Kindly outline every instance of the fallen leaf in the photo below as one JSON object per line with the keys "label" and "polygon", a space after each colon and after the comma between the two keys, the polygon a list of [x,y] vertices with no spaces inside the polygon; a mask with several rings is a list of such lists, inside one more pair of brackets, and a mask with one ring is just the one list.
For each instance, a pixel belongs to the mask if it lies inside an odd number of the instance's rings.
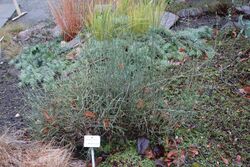
{"label": "fallen leaf", "polygon": [[44,110],[43,113],[43,115],[45,119],[48,123],[51,123],[53,119],[52,118],[48,113],[48,111]]}
{"label": "fallen leaf", "polygon": [[105,129],[108,129],[110,126],[110,120],[108,119],[104,119],[103,121],[103,125]]}
{"label": "fallen leaf", "polygon": [[185,155],[185,151],[183,150],[179,151],[177,150],[173,150],[169,152],[169,154],[168,152],[164,161],[167,162],[168,166],[171,166],[171,164],[175,164],[175,165],[179,166],[183,164],[184,164],[186,156]]}
{"label": "fallen leaf", "polygon": [[167,153],[167,158],[169,159],[173,159],[178,156],[178,150],[173,150]]}
{"label": "fallen leaf", "polygon": [[145,152],[145,157],[152,160],[153,159],[155,159],[155,156],[152,150],[151,149],[147,149]]}
{"label": "fallen leaf", "polygon": [[77,55],[77,52],[75,51],[74,51],[70,52],[70,53],[66,55],[66,59],[71,61],[76,59]]}
{"label": "fallen leaf", "polygon": [[194,157],[198,155],[199,153],[198,149],[195,147],[190,147],[188,150],[188,154],[192,157]]}
{"label": "fallen leaf", "polygon": [[236,38],[237,36],[237,32],[234,30],[232,33],[233,38]]}
{"label": "fallen leaf", "polygon": [[185,52],[185,48],[179,48],[179,52]]}
{"label": "fallen leaf", "polygon": [[[103,158],[102,157],[98,157],[97,159],[96,157],[95,164],[96,166],[100,165],[103,160]],[[90,161],[87,166],[88,167],[92,167],[92,163]]]}
{"label": "fallen leaf", "polygon": [[224,164],[229,165],[229,160],[221,156],[221,158],[224,163]]}
{"label": "fallen leaf", "polygon": [[84,111],[84,115],[85,117],[93,119],[96,118],[96,114],[90,111],[86,111],[85,113]]}
{"label": "fallen leaf", "polygon": [[150,143],[148,139],[144,137],[141,137],[137,139],[137,150],[138,154],[143,155],[144,155],[146,151],[149,147],[149,143]]}
{"label": "fallen leaf", "polygon": [[143,93],[148,94],[151,92],[151,89],[147,87],[144,87],[143,89]]}
{"label": "fallen leaf", "polygon": [[41,132],[46,135],[48,134],[49,129],[50,128],[46,127],[42,129]]}
{"label": "fallen leaf", "polygon": [[119,64],[118,63],[118,68],[121,70],[123,70],[125,67],[123,63]]}
{"label": "fallen leaf", "polygon": [[240,89],[239,88],[239,92],[247,98],[250,98],[250,86],[245,86],[244,88]]}
{"label": "fallen leaf", "polygon": [[138,100],[136,105],[137,109],[143,109],[145,105],[145,102],[141,99]]}
{"label": "fallen leaf", "polygon": [[71,107],[73,110],[77,110],[77,100],[75,99],[71,101]]}

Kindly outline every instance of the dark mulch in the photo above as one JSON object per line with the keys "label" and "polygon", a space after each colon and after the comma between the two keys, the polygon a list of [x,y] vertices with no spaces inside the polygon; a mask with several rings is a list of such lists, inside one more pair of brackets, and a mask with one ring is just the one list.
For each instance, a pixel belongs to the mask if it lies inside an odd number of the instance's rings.
{"label": "dark mulch", "polygon": [[[6,130],[6,128],[10,129],[14,129],[17,130],[22,128],[25,126],[23,116],[22,116],[27,110],[27,108],[24,103],[24,96],[22,92],[23,92],[18,86],[18,81],[19,83],[17,71],[15,71],[15,68],[9,65],[7,60],[2,57],[0,57],[0,132]],[[20,114],[20,117],[16,117],[15,118],[16,114]]]}

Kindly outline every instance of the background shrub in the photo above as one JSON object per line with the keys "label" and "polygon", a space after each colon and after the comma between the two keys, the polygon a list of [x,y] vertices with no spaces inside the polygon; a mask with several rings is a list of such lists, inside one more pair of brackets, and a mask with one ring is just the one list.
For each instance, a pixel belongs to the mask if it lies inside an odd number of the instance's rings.
{"label": "background shrub", "polygon": [[140,0],[136,1],[132,0],[121,0],[114,3],[109,3],[109,5],[103,6],[96,6],[99,10],[95,10],[93,14],[87,27],[90,32],[99,40],[103,40],[112,38],[118,36],[127,32],[137,34],[144,34],[148,32],[150,28],[155,27],[153,28],[159,27],[160,23],[161,16],[165,9],[166,5],[164,0],[155,1],[145,0]]}
{"label": "background shrub", "polygon": [[[207,56],[211,58],[214,54],[214,50],[203,39],[211,39],[211,30],[207,27],[202,27],[198,29],[188,29],[184,31],[174,32],[158,28],[156,29],[152,29],[147,33],[140,37],[134,37],[133,35],[126,33],[118,39],[114,39],[110,41],[98,41],[91,39],[85,47],[84,51],[92,53],[88,55],[104,54],[108,50],[104,47],[111,47],[114,49],[119,49],[116,45],[120,46],[124,45],[122,49],[126,48],[137,47],[142,49],[135,51],[135,54],[140,54],[141,59],[146,59],[149,61],[154,62],[154,68],[161,71],[167,70],[170,67],[176,62],[182,64],[187,57],[193,58],[198,57]],[[74,60],[67,60],[66,56],[62,55],[68,52],[63,48],[60,45],[56,40],[45,44],[40,44],[24,49],[23,53],[14,60],[12,61],[21,72],[20,78],[21,82],[21,85],[29,85],[34,87],[38,84],[48,87],[56,80],[62,76],[66,76],[71,73],[75,73],[76,69],[82,66],[82,62],[86,61],[86,54],[79,56]],[[116,54],[117,60],[120,56],[120,52]],[[152,54],[144,54],[145,51]]]}

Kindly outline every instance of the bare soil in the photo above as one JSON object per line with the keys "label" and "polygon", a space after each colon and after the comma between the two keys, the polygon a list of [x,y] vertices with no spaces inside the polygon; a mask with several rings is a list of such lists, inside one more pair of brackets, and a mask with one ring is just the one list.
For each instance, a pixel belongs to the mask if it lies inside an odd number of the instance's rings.
{"label": "bare soil", "polygon": [[[24,104],[24,96],[22,92],[22,89],[18,87],[18,74],[14,67],[9,65],[7,60],[2,57],[2,59],[0,56],[0,132],[6,130],[7,128],[9,129],[13,129],[17,130],[23,128],[25,125],[22,115],[23,115],[27,108]],[[20,116],[16,115],[19,114]]]}

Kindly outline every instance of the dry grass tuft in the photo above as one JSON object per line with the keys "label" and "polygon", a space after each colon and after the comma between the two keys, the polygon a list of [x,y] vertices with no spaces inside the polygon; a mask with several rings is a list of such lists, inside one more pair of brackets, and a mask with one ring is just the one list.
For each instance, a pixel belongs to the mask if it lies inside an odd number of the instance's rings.
{"label": "dry grass tuft", "polygon": [[28,142],[17,140],[16,141],[14,137],[10,137],[5,134],[1,136],[0,137],[0,166],[3,167],[10,167],[14,166],[23,167],[69,167],[70,165],[71,158],[71,154],[67,149],[55,148],[53,147],[49,144],[46,145],[41,143],[36,143]]}
{"label": "dry grass tuft", "polygon": [[25,27],[23,25],[19,24],[9,24],[0,29],[0,38],[4,36],[4,37],[0,44],[0,52],[2,51],[7,58],[13,58],[19,54],[21,52],[22,48],[19,44],[14,41],[14,36],[16,35],[23,30],[24,30]]}

